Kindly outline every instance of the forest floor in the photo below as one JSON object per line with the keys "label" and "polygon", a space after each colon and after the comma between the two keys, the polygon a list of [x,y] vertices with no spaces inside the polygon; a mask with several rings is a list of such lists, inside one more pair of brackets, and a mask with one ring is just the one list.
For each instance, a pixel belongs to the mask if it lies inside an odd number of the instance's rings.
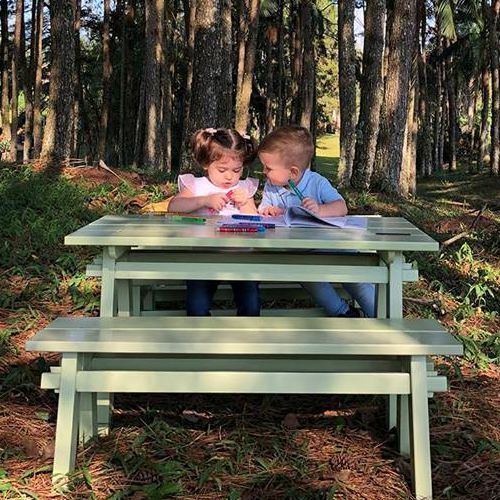
{"label": "forest floor", "polygon": [[[409,462],[397,454],[394,434],[384,428],[382,398],[354,397],[209,395],[121,396],[116,397],[111,434],[80,449],[68,498],[91,498],[274,499],[380,499],[411,498]],[[114,170],[119,177],[99,168],[67,169],[57,173],[44,171],[40,166],[0,165],[0,278],[0,493],[6,498],[51,498],[50,482],[57,395],[39,389],[40,374],[57,361],[57,356],[40,356],[23,350],[26,340],[58,315],[98,315],[99,281],[85,277],[85,266],[98,250],[64,247],[63,236],[107,213],[138,212],[145,204],[159,201],[174,190],[172,184],[152,182],[135,172]],[[390,199],[374,194],[345,193],[352,212],[405,216],[443,244],[440,253],[409,253],[406,258],[419,264],[420,281],[404,286],[405,316],[436,317],[464,344],[465,358],[437,358],[439,371],[449,376],[451,390],[430,400],[433,483],[436,499],[500,499],[500,224],[500,181],[485,174],[468,175],[464,163],[458,172],[446,172],[419,183],[419,196],[411,200]],[[318,144],[318,170],[333,175],[338,145],[331,136]],[[462,234],[454,243],[448,243],[451,237]]]}

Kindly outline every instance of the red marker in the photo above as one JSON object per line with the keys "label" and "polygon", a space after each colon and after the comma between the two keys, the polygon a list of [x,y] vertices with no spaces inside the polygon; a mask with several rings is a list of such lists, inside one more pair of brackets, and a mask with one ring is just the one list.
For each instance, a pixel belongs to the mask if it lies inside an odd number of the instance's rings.
{"label": "red marker", "polygon": [[231,190],[227,192],[226,195],[230,200],[231,198],[232,197],[234,193],[233,190]]}

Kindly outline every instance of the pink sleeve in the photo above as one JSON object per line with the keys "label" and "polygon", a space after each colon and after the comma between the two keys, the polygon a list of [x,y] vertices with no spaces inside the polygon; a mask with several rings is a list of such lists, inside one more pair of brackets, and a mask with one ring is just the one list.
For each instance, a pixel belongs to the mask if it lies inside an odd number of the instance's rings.
{"label": "pink sleeve", "polygon": [[249,177],[243,181],[244,184],[243,188],[247,191],[248,195],[250,198],[254,196],[259,186],[259,179]]}
{"label": "pink sleeve", "polygon": [[196,180],[193,174],[183,174],[178,177],[178,189],[180,193],[184,190],[188,189],[191,193],[195,194],[195,186]]}

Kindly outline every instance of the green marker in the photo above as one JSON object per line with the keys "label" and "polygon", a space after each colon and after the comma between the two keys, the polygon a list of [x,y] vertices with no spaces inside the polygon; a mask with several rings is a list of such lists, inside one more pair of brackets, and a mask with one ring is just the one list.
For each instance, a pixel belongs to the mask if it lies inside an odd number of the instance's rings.
{"label": "green marker", "polygon": [[298,198],[302,201],[304,200],[304,196],[301,192],[297,187],[293,180],[289,179],[288,183],[290,187],[294,192]]}
{"label": "green marker", "polygon": [[185,216],[173,215],[172,217],[171,215],[171,220],[177,222],[185,223],[200,224],[204,224],[206,221],[206,219],[201,217],[195,217]]}

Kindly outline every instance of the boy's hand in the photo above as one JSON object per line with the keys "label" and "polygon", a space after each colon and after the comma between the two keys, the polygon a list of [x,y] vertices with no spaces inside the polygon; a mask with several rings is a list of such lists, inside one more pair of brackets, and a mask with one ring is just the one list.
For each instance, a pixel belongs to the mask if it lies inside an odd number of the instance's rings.
{"label": "boy's hand", "polygon": [[241,188],[237,188],[237,189],[231,191],[229,198],[234,204],[237,208],[239,208],[247,203],[249,198],[247,192]]}
{"label": "boy's hand", "polygon": [[302,206],[315,214],[319,214],[319,205],[314,199],[307,197],[305,198],[304,198],[302,202]]}
{"label": "boy's hand", "polygon": [[282,208],[273,206],[269,206],[259,210],[259,214],[266,216],[279,216],[281,215],[286,211]]}
{"label": "boy's hand", "polygon": [[217,211],[219,211],[223,209],[229,200],[227,197],[224,193],[219,193],[215,194],[206,196],[206,201],[205,205],[207,208],[211,208]]}

